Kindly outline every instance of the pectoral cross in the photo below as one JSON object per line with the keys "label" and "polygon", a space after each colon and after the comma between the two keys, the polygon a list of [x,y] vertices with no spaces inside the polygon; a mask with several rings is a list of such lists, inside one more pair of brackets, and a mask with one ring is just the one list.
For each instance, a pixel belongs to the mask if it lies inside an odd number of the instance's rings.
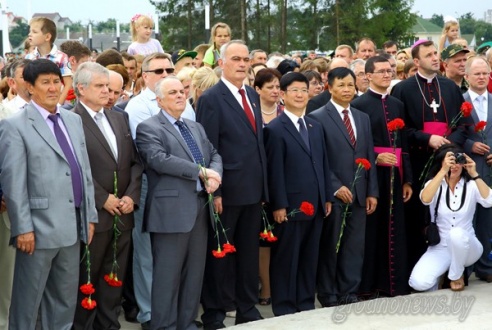
{"label": "pectoral cross", "polygon": [[430,105],[430,106],[433,110],[434,114],[437,114],[437,109],[440,105],[441,104],[437,104],[435,101],[435,99],[433,99]]}

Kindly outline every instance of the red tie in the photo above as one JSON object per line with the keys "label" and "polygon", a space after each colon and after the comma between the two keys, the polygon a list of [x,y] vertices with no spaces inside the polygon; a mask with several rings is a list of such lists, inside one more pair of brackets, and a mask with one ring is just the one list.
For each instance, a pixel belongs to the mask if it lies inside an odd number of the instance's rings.
{"label": "red tie", "polygon": [[356,141],[354,131],[351,124],[350,119],[348,115],[348,110],[344,109],[342,112],[344,116],[343,117],[343,121],[348,132],[352,145],[355,146]]}
{"label": "red tie", "polygon": [[245,91],[242,89],[240,89],[239,92],[241,95],[242,100],[243,108],[248,119],[252,127],[254,132],[256,133],[256,130],[255,119],[253,115],[253,113],[248,103],[246,98]]}

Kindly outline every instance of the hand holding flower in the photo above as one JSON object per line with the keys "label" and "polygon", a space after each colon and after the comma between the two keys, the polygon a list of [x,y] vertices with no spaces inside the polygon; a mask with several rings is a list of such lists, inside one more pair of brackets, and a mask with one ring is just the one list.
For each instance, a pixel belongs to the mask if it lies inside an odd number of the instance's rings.
{"label": "hand holding flower", "polygon": [[484,155],[490,152],[490,146],[487,145],[481,142],[477,142],[479,141],[473,143],[471,150],[473,153],[481,155]]}
{"label": "hand holding flower", "polygon": [[382,152],[384,153],[379,153],[377,157],[377,164],[383,164],[392,165],[396,165],[397,161],[396,155],[392,153],[388,152]]}
{"label": "hand holding flower", "polygon": [[352,193],[349,188],[345,187],[347,186],[341,186],[343,187],[339,188],[336,194],[336,197],[340,199],[343,203],[347,204],[348,203],[352,203],[353,197]]}
{"label": "hand holding flower", "polygon": [[124,196],[120,199],[119,206],[119,210],[120,210],[122,214],[128,214],[134,211],[134,202],[132,198],[128,196]]}
{"label": "hand holding flower", "polygon": [[107,199],[103,206],[103,208],[113,216],[116,214],[116,215],[120,216],[121,214],[121,212],[119,208],[120,204],[120,199],[118,198],[113,194],[109,194]]}
{"label": "hand holding flower", "polygon": [[281,209],[278,210],[274,211],[273,210],[273,215],[274,221],[280,224],[285,221],[288,221],[287,213],[285,208]]}

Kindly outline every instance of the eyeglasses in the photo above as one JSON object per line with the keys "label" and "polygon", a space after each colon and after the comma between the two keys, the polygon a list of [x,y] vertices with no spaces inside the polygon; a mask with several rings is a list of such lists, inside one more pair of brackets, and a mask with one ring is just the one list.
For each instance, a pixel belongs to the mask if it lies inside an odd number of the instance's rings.
{"label": "eyeglasses", "polygon": [[365,73],[363,72],[358,72],[360,73],[356,74],[356,77],[361,78],[365,77]]}
{"label": "eyeglasses", "polygon": [[308,83],[311,84],[309,85],[316,86],[321,85],[321,82],[316,81],[312,81]]}
{"label": "eyeglasses", "polygon": [[382,75],[386,74],[391,75],[393,74],[393,70],[383,70],[379,71],[376,71],[372,73],[375,74],[382,74]]}
{"label": "eyeglasses", "polygon": [[164,73],[164,71],[168,74],[173,74],[175,69],[173,68],[162,68],[158,69],[152,70],[147,70],[143,72],[151,72],[157,74],[155,75],[160,75]]}
{"label": "eyeglasses", "polygon": [[294,88],[290,89],[287,89],[287,92],[291,92],[296,94],[300,93],[307,94],[309,92],[308,89],[301,89]]}

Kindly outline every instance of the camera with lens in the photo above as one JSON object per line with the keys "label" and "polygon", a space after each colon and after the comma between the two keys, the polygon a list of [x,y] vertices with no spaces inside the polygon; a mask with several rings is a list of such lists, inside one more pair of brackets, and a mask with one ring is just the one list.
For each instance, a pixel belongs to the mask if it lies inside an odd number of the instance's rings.
{"label": "camera with lens", "polygon": [[466,158],[464,154],[465,153],[455,153],[454,156],[455,156],[456,164],[461,164],[463,165],[467,163]]}

